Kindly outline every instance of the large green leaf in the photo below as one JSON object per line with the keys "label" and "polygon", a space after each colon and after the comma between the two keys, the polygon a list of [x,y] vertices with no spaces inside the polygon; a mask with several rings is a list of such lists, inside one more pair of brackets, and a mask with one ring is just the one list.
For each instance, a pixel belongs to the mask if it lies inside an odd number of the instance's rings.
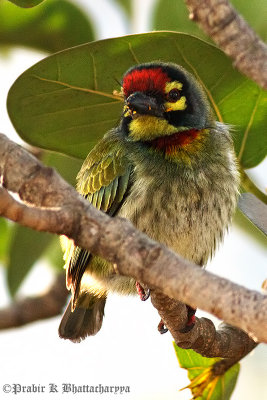
{"label": "large green leaf", "polygon": [[254,83],[232,68],[231,62],[219,49],[197,38],[185,34],[170,32],[155,32],[99,41],[87,44],[55,54],[41,61],[22,74],[16,81],[10,90],[8,97],[8,109],[11,120],[21,137],[26,141],[41,147],[55,150],[84,159],[88,152],[103,135],[105,131],[118,123],[122,110],[122,102],[112,91],[120,89],[117,82],[128,68],[134,64],[155,60],[172,61],[181,65],[194,74],[204,87],[218,119],[233,125],[235,147],[241,161],[242,166],[248,168],[256,165],[266,156],[267,142],[267,135],[263,135],[267,117],[265,110],[266,97],[261,89]]}
{"label": "large green leaf", "polygon": [[21,284],[34,264],[40,257],[51,241],[53,237],[50,233],[38,232],[17,224],[12,233],[12,237],[9,252],[9,259],[7,265],[7,280],[10,293],[13,297],[15,295]]}
{"label": "large green leaf", "polygon": [[[151,28],[159,30],[170,30],[179,31],[195,35],[206,40],[211,41],[198,26],[196,23],[189,19],[189,13],[184,0],[157,0],[153,13],[151,21]],[[232,4],[245,19],[256,32],[260,35],[263,40],[267,39],[266,19],[267,5],[266,0],[258,0],[254,3],[250,0],[231,0]]]}
{"label": "large green leaf", "polygon": [[20,7],[25,8],[29,8],[34,7],[38,5],[44,1],[45,0],[8,0],[11,2],[15,4]]}
{"label": "large green leaf", "polygon": [[47,0],[42,4],[31,9],[22,9],[5,0],[0,1],[0,45],[11,46],[25,46],[50,52],[54,52],[69,47],[93,40],[94,36],[91,24],[86,15],[75,5],[66,0]]}
{"label": "large green leaf", "polygon": [[229,400],[236,384],[240,368],[239,364],[233,365],[225,374],[218,376],[212,376],[212,366],[221,359],[215,358],[206,358],[197,353],[192,350],[181,349],[174,343],[175,350],[180,366],[188,371],[188,376],[191,382],[187,387],[191,389],[194,399],[203,400]]}

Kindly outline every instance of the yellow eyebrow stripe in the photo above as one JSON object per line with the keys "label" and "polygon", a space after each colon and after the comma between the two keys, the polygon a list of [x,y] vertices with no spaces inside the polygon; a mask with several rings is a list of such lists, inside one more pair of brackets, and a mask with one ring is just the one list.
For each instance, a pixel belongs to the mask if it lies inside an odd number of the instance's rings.
{"label": "yellow eyebrow stripe", "polygon": [[174,82],[167,82],[165,88],[165,93],[168,93],[170,90],[175,89],[182,90],[183,84],[181,82],[177,81],[172,81]]}

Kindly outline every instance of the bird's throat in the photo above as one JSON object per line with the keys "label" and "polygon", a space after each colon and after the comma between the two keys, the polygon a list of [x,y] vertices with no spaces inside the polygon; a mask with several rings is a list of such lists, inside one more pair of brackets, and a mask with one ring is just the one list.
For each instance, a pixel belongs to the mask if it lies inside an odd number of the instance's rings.
{"label": "bird's throat", "polygon": [[197,144],[199,145],[203,140],[204,136],[206,136],[207,130],[203,129],[201,130],[193,129],[177,132],[171,135],[162,136],[146,142],[149,146],[158,151],[164,152],[166,155],[170,155],[175,154],[178,150],[187,148],[189,150],[192,144],[195,149]]}

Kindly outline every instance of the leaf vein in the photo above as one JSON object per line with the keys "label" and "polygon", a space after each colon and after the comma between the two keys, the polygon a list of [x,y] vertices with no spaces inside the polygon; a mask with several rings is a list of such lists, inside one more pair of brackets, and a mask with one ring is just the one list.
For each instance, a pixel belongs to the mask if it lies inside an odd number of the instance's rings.
{"label": "leaf vein", "polygon": [[[232,66],[228,66],[224,72],[220,77],[210,88],[210,92],[211,92],[216,88],[217,88],[222,81],[225,80],[226,77],[232,68]],[[220,102],[216,103],[219,104],[219,103]]]}
{"label": "leaf vein", "polygon": [[[59,132],[64,132],[75,129],[90,127],[101,124],[110,123],[116,121],[117,121],[117,117],[116,119],[107,120],[95,122],[96,123],[91,123],[79,125],[66,127],[55,130],[49,130],[49,134],[53,134]],[[32,119],[34,119],[33,117]]]}
{"label": "leaf vein", "polygon": [[97,74],[96,67],[95,58],[91,52],[90,54],[92,58],[93,64],[93,72],[94,86],[94,90],[97,90],[98,86],[97,81]]}
{"label": "leaf vein", "polygon": [[246,79],[240,84],[240,85],[235,88],[230,92],[225,95],[218,103],[218,105],[219,105],[231,96],[232,96],[232,94],[236,92],[238,90],[246,83],[250,80]]}
{"label": "leaf vein", "polygon": [[35,78],[46,82],[53,83],[64,86],[64,87],[79,91],[87,92],[88,93],[95,94],[114,99],[119,99],[119,96],[118,96],[100,91],[87,88],[78,87],[64,82],[59,81],[41,77],[37,75],[31,75]]}
{"label": "leaf vein", "polygon": [[59,61],[58,56],[56,56],[56,60],[57,72],[57,80],[60,81],[61,79],[61,69]]}
{"label": "leaf vein", "polygon": [[254,120],[255,115],[258,107],[261,96],[262,91],[259,91],[258,97],[256,101],[255,105],[252,111],[251,116],[249,120],[248,124],[244,133],[244,135],[241,144],[240,150],[238,156],[238,160],[241,164],[241,159],[243,155],[248,137],[249,132]]}
{"label": "leaf vein", "polygon": [[72,90],[69,88],[62,88],[64,89],[59,89],[43,93],[34,94],[34,95],[26,96],[25,95],[24,100],[33,98],[38,97],[40,97],[53,94]]}
{"label": "leaf vein", "polygon": [[207,400],[210,400],[212,396],[212,394],[213,394],[217,384],[220,377],[219,376],[217,377],[211,382],[210,383],[207,387],[210,386],[209,392],[208,392],[207,396]]}
{"label": "leaf vein", "polygon": [[104,106],[109,105],[118,104],[122,102],[120,101],[116,101],[117,102],[98,103],[100,104],[87,105],[78,107],[68,108],[60,110],[48,112],[37,114],[32,114],[32,117],[39,117],[49,115],[56,115],[62,113],[73,111],[81,111],[87,109],[87,110],[90,109]]}
{"label": "leaf vein", "polygon": [[129,50],[132,55],[133,58],[136,64],[140,64],[140,62],[137,57],[132,47],[132,44],[130,42],[126,42],[128,43]]}

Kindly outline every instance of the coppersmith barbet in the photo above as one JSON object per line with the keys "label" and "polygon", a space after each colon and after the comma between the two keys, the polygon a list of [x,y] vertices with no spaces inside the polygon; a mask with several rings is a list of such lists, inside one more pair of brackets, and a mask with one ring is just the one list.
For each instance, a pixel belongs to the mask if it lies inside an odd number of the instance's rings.
{"label": "coppersmith barbet", "polygon": [[[121,119],[117,127],[110,130],[88,155],[78,175],[77,190],[96,207],[112,216],[119,216],[127,218],[139,229],[155,240],[164,244],[187,259],[201,266],[205,265],[214,252],[217,245],[221,240],[231,220],[236,204],[239,180],[232,141],[227,126],[216,121],[203,89],[193,76],[180,66],[171,63],[153,62],[132,67],[125,74],[122,81],[122,91],[124,98],[124,106]],[[112,291],[124,294],[136,293],[136,283],[134,279],[116,274],[112,264],[70,243],[65,251],[67,286],[72,292],[72,298],[61,321],[59,332],[61,337],[77,342],[89,335],[95,335],[101,328],[107,294]]]}

